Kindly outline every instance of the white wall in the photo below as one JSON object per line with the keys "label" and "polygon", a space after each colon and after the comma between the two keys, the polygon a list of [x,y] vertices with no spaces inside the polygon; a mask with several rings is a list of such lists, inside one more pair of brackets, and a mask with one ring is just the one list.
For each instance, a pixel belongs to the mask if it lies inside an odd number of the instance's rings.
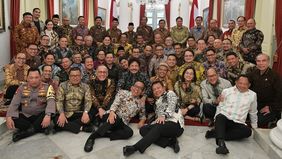
{"label": "white wall", "polygon": [[3,69],[2,71],[3,66],[4,66],[9,63],[10,59],[10,30],[9,32],[8,27],[10,24],[10,0],[4,0],[5,16],[5,31],[6,32],[0,33],[0,46],[1,50],[0,67],[0,81],[3,82],[4,78]]}

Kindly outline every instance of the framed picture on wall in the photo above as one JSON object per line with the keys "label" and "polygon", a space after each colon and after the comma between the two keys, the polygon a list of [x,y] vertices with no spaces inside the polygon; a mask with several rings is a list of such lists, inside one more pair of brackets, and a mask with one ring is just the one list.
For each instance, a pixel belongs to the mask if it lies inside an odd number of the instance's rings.
{"label": "framed picture on wall", "polygon": [[76,25],[78,24],[78,20],[77,20],[79,16],[79,1],[75,0],[60,0],[60,18],[67,17],[70,19],[70,25]]}
{"label": "framed picture on wall", "polygon": [[5,21],[4,17],[5,19],[4,10],[4,0],[0,0],[0,10],[1,8],[0,13],[0,33],[3,32],[5,32]]}
{"label": "framed picture on wall", "polygon": [[208,20],[209,8],[208,7],[204,9],[203,12],[203,25],[206,29],[208,26]]}
{"label": "framed picture on wall", "polygon": [[97,10],[98,17],[99,15],[102,19],[102,24],[104,27],[106,23],[106,19],[107,11],[105,8],[98,7],[98,12]]}

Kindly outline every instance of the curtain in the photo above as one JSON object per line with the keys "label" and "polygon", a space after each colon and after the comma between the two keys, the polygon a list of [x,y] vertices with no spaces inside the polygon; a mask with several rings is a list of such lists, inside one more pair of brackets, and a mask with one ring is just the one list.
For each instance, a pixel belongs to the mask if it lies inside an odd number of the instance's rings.
{"label": "curtain", "polygon": [[209,7],[208,12],[209,10],[208,15],[208,23],[209,25],[209,21],[212,19],[213,11],[213,0],[209,0]]}
{"label": "curtain", "polygon": [[247,20],[254,17],[255,8],[256,0],[246,0],[245,5],[245,16]]}
{"label": "curtain", "polygon": [[113,11],[114,13],[114,1],[116,0],[111,0],[110,14],[110,23],[109,21],[110,26],[109,26],[111,29],[112,25],[112,21],[114,17],[113,13],[114,15]]}
{"label": "curtain", "polygon": [[221,0],[217,0],[217,23],[219,28],[221,25],[220,21],[221,23]]}
{"label": "curtain", "polygon": [[[98,0],[94,0],[93,2],[94,6],[93,5],[94,12],[93,10],[94,14],[94,19],[97,15],[98,17]],[[103,20],[104,20],[104,19],[103,18]]]}
{"label": "curtain", "polygon": [[145,15],[145,5],[140,5],[140,24],[141,22],[142,17],[146,16]]}
{"label": "curtain", "polygon": [[83,14],[85,21],[85,26],[88,26],[89,12],[89,0],[84,0],[83,3]]}
{"label": "curtain", "polygon": [[52,17],[54,14],[54,0],[47,0],[47,15],[48,19],[52,19]]}
{"label": "curtain", "polygon": [[16,45],[15,40],[13,36],[15,27],[19,24],[20,10],[20,0],[11,0],[10,3],[10,14],[12,18],[11,17],[10,25],[10,31],[11,29],[10,35],[11,39],[10,37],[10,57],[12,60],[12,57],[16,55]]}
{"label": "curtain", "polygon": [[195,23],[194,25],[195,20],[194,20],[197,15],[198,17],[198,12],[197,14],[198,10],[198,0],[193,0],[191,9],[190,16],[189,28],[190,28],[194,27]]}
{"label": "curtain", "polygon": [[[165,11],[167,26],[168,30],[170,30],[170,12],[171,0],[169,0],[168,4],[165,5]],[[141,10],[140,11],[141,13]]]}
{"label": "curtain", "polygon": [[282,1],[280,0],[276,0],[276,7],[275,24],[275,31],[277,44],[277,48],[276,52],[277,56],[278,56],[276,61],[274,61],[273,68],[275,70],[282,76],[282,29],[281,31],[282,25],[282,18],[281,20],[282,15],[282,11],[280,6],[282,5]]}

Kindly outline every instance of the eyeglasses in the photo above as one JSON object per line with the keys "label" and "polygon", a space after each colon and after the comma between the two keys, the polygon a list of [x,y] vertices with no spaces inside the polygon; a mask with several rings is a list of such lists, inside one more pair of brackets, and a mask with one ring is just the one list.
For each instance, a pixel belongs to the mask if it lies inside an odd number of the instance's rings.
{"label": "eyeglasses", "polygon": [[141,86],[139,86],[135,84],[135,85],[132,86],[140,90],[143,90],[143,87]]}
{"label": "eyeglasses", "polygon": [[22,60],[26,60],[26,58],[17,57],[17,59]]}

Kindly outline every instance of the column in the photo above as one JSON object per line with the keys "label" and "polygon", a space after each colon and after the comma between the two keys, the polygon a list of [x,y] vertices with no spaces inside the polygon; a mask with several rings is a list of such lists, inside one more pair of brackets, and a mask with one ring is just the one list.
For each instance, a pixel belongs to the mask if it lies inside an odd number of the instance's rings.
{"label": "column", "polygon": [[129,22],[130,17],[130,13],[129,15],[130,11],[128,5],[128,0],[120,0],[119,3],[120,3],[119,10],[119,27],[122,31],[123,32],[127,31],[127,26]]}

